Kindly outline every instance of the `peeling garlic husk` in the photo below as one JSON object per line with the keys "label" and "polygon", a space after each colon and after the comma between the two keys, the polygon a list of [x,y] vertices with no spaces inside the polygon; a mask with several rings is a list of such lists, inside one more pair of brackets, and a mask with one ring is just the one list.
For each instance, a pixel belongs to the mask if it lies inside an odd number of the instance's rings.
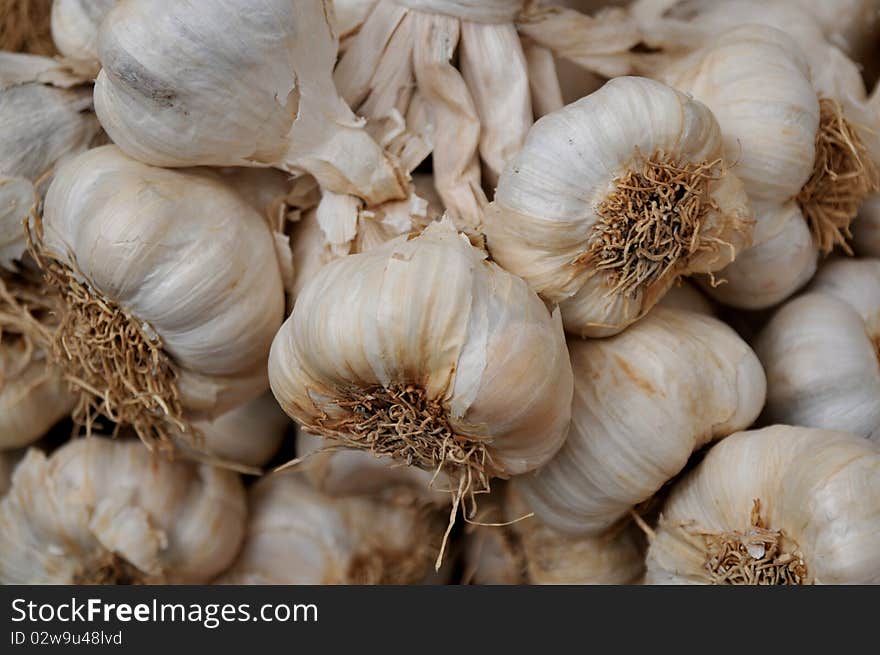
{"label": "peeling garlic husk", "polygon": [[[79,88],[70,89],[60,88],[39,81],[39,64],[44,58],[19,56],[0,59],[0,70],[4,78],[10,78],[0,88],[0,268],[14,270],[14,261],[21,259],[27,246],[22,221],[45,193],[45,179],[57,164],[65,158],[86,150],[100,129],[91,108],[91,90]],[[36,70],[30,70],[35,60],[38,65]]]}
{"label": "peeling garlic husk", "polygon": [[[108,411],[116,415],[134,400],[125,389],[142,384],[151,388],[137,402],[151,402],[150,409],[135,404],[131,418],[147,420],[158,417],[180,422],[182,412],[187,419],[211,419],[266,389],[265,363],[271,339],[284,317],[284,293],[273,237],[265,219],[243,197],[223,183],[200,173],[159,169],[129,159],[115,146],[104,146],[78,156],[60,168],[48,191],[43,219],[42,260],[52,259],[62,279],[69,318],[65,346],[68,351],[75,335],[85,334],[86,342],[81,344],[92,357],[110,357],[115,376],[126,376],[116,364],[128,360],[125,352],[95,352],[87,334],[108,324],[108,314],[113,316],[109,329],[121,320],[128,354],[135,356],[135,347],[151,352],[165,363],[146,380],[98,379],[84,381],[121,396]],[[76,295],[75,282],[86,287],[82,293],[100,299],[107,310],[91,324],[90,305]],[[169,376],[171,388],[153,389],[160,377]],[[60,357],[60,362],[69,369],[76,359]],[[67,377],[87,374],[81,369],[72,369]],[[75,327],[77,321],[89,323],[82,331]],[[89,399],[90,410],[103,411]],[[178,412],[169,406],[179,401]]]}
{"label": "peeling garlic husk", "polygon": [[286,473],[265,476],[250,489],[248,526],[244,544],[234,564],[216,582],[220,584],[318,584],[327,585],[350,584],[414,584],[430,576],[434,557],[442,534],[443,522],[429,510],[410,504],[398,505],[366,497],[336,498],[328,496],[315,489],[300,475]]}
{"label": "peeling garlic husk", "polygon": [[242,541],[246,520],[246,496],[238,475],[212,467],[154,457],[139,442],[94,438],[72,440],[49,456],[32,448],[14,472],[12,487],[0,504],[0,579],[3,584],[99,584],[135,582],[178,584],[195,584],[209,581],[231,564]]}
{"label": "peeling garlic husk", "polygon": [[266,464],[278,450],[288,430],[292,425],[289,419],[280,409],[271,393],[267,392],[262,395],[225,413],[211,421],[195,421],[193,425],[199,434],[195,440],[187,435],[173,436],[176,445],[183,453],[192,455],[196,459],[234,470],[239,469],[243,472],[258,473],[260,467]]}
{"label": "peeling garlic husk", "polygon": [[52,38],[59,53],[63,56],[65,63],[78,72],[94,77],[101,67],[98,60],[97,39],[99,26],[106,15],[120,0],[53,0],[51,11],[51,28]]}
{"label": "peeling garlic husk", "polygon": [[633,584],[640,580],[644,571],[644,553],[643,540],[633,524],[615,528],[603,535],[573,537],[551,529],[529,514],[528,507],[514,490],[508,488],[503,509],[504,515],[510,523],[500,528],[496,526],[479,526],[469,535],[465,553],[466,565],[472,567],[472,581],[478,584],[525,584],[542,585],[565,584]]}
{"label": "peeling garlic husk", "polygon": [[[293,312],[277,334],[270,353],[269,374],[271,387],[282,408],[307,431],[429,470],[447,473],[456,500],[488,487],[490,477],[506,477],[530,471],[547,461],[562,444],[570,417],[571,373],[558,311],[552,314],[524,282],[486,260],[486,253],[474,247],[447,221],[432,224],[415,239],[399,238],[366,253],[345,257],[324,266],[301,293]],[[403,427],[371,427],[387,413]]]}
{"label": "peeling garlic husk", "polygon": [[880,452],[876,444],[847,433],[779,425],[732,435],[713,447],[701,463],[673,488],[648,551],[646,581],[650,584],[875,584],[880,583],[880,504]]}
{"label": "peeling garlic husk", "polygon": [[522,0],[379,0],[372,4],[356,34],[350,37],[335,72],[335,81],[343,97],[359,114],[375,121],[405,119],[405,130],[388,145],[409,172],[431,153],[436,187],[457,228],[472,234],[480,231],[486,199],[482,188],[494,186],[503,168],[518,151],[534,118],[562,105],[552,52],[576,61],[582,66],[612,75],[628,72],[626,52],[640,40],[632,20],[622,11],[596,19],[562,7],[547,7]]}
{"label": "peeling garlic husk", "polygon": [[767,374],[768,388],[766,414],[768,420],[831,430],[840,430],[880,440],[880,316],[880,259],[834,260],[821,269],[807,293],[784,304],[764,328],[754,345]]}
{"label": "peeling garlic husk", "polygon": [[[634,76],[612,79],[597,92],[537,121],[523,148],[502,174],[495,198],[487,214],[486,233],[490,253],[502,266],[525,279],[544,299],[559,304],[567,332],[594,337],[615,334],[644,315],[682,275],[720,270],[750,241],[751,209],[742,185],[725,163],[719,126],[707,107],[658,82]],[[664,179],[669,190],[686,183],[692,191],[670,202],[661,215],[652,209],[648,179]],[[642,255],[634,255],[637,246],[629,241],[633,224],[645,227],[637,233],[651,235]],[[621,209],[633,202],[640,210]],[[665,232],[661,247],[653,246]],[[647,188],[641,196],[634,186]]]}
{"label": "peeling garlic husk", "polygon": [[772,27],[751,25],[735,28],[716,37],[713,43],[668,67],[663,80],[705,102],[717,117],[724,137],[725,156],[737,162],[735,169],[752,201],[757,219],[752,246],[719,274],[725,284],[703,284],[707,292],[717,300],[739,308],[760,309],[783,301],[812,277],[819,252],[829,253],[835,246],[847,247],[848,227],[862,201],[880,181],[867,147],[849,119],[850,103],[818,91],[801,50],[788,35]]}
{"label": "peeling garlic husk", "polygon": [[638,504],[649,499],[682,470],[693,452],[707,443],[748,427],[761,412],[765,396],[765,376],[756,355],[730,327],[709,316],[657,307],[644,319],[616,337],[599,340],[568,339],[575,381],[571,428],[562,449],[534,475],[519,476],[510,483],[547,527],[572,535],[597,535],[608,529]]}
{"label": "peeling garlic husk", "polygon": [[[199,166],[272,166],[295,173],[308,172],[329,192],[355,195],[372,205],[404,197],[404,175],[336,92],[331,75],[338,49],[327,18],[332,13],[326,0],[292,3],[286,0],[241,0],[231,3],[212,3],[208,12],[204,6],[170,0],[137,0],[118,4],[107,15],[99,30],[98,47],[102,68],[95,85],[95,107],[102,125],[116,144],[129,155],[148,164],[170,167]],[[227,38],[231,29],[235,29],[236,39]],[[249,15],[247,23],[241,23],[240,15]]]}
{"label": "peeling garlic husk", "polygon": [[449,503],[449,494],[439,490],[449,488],[449,481],[442,475],[435,477],[432,472],[394,462],[389,458],[376,457],[369,453],[342,447],[333,450],[333,443],[324,438],[299,431],[297,435],[297,456],[302,462],[300,468],[304,477],[319,491],[333,497],[356,496],[380,497],[393,500],[405,498],[424,504],[445,505]]}

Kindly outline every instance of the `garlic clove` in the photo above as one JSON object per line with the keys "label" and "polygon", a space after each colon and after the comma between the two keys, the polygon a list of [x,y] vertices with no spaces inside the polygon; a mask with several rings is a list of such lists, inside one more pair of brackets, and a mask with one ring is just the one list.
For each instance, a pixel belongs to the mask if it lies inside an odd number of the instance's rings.
{"label": "garlic clove", "polygon": [[119,0],[53,0],[51,11],[51,28],[52,38],[58,51],[64,58],[65,63],[76,70],[93,77],[98,73],[100,66],[98,59],[97,40],[99,26],[109,11],[117,4]]}

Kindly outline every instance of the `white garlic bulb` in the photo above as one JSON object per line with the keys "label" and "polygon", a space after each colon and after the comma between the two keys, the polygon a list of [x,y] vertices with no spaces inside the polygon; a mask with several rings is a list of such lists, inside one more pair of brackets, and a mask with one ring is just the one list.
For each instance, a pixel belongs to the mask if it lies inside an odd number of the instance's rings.
{"label": "white garlic bulb", "polygon": [[547,461],[562,444],[569,420],[572,378],[560,321],[523,282],[491,262],[447,221],[432,224],[416,239],[398,238],[376,249],[339,259],[324,266],[302,291],[292,313],[275,338],[269,360],[270,386],[283,409],[306,431],[428,470],[448,473],[456,499],[487,486],[489,476],[506,477],[530,471]]}
{"label": "white garlic bulb", "polygon": [[478,584],[529,584],[542,585],[565,584],[630,584],[639,581],[644,572],[644,556],[643,539],[633,524],[617,527],[599,536],[571,536],[551,529],[529,514],[528,507],[515,491],[509,489],[505,501],[504,513],[509,523],[499,527],[494,525],[477,526],[469,537],[465,553],[467,565],[472,568],[472,580]]}
{"label": "white garlic bulb", "polygon": [[211,418],[260,393],[266,386],[265,364],[270,342],[284,315],[284,295],[275,246],[267,221],[238,194],[223,183],[198,173],[158,169],[127,158],[116,146],[105,146],[82,154],[60,168],[46,196],[41,261],[63,295],[66,308],[60,332],[54,336],[56,355],[59,341],[64,343],[62,356],[56,357],[82,393],[77,413],[80,419],[102,414],[132,425],[144,439],[162,435],[166,419],[180,427],[183,418]]}
{"label": "white garlic bulb", "polygon": [[10,60],[0,60],[0,71],[18,77],[15,84],[0,87],[0,268],[12,269],[14,260],[21,259],[27,246],[22,222],[41,197],[44,186],[37,190],[36,183],[45,176],[64,158],[84,151],[100,129],[91,111],[91,91],[86,89],[63,89],[39,82],[39,74],[29,70],[30,59],[15,58]]}
{"label": "white garlic bulb", "polygon": [[115,6],[105,18],[98,33],[98,52],[103,67],[95,83],[95,107],[102,125],[116,144],[132,157],[158,166],[273,166],[293,172],[307,171],[316,177],[323,188],[338,193],[355,195],[373,204],[404,196],[402,175],[335,90],[331,76],[337,49],[328,20],[328,1],[292,2],[285,0],[237,0],[233,2],[183,3],[173,0],[132,0]]}
{"label": "white garlic bulb", "polygon": [[340,446],[336,450],[333,443],[324,438],[299,431],[297,435],[297,458],[303,461],[300,465],[303,475],[318,490],[333,497],[352,496],[367,496],[397,498],[411,498],[426,504],[444,505],[449,502],[449,494],[438,490],[448,488],[450,482],[440,475],[435,481],[431,472],[399,463],[387,458],[376,457],[369,453]]}
{"label": "white garlic bulb", "polygon": [[534,125],[522,150],[503,173],[487,218],[486,231],[490,253],[502,266],[525,279],[546,300],[559,303],[567,331],[586,336],[604,336],[618,332],[646,313],[682,274],[720,270],[749,242],[751,209],[741,183],[727,168],[717,121],[705,106],[658,82],[642,78],[624,77],[611,80],[595,93],[541,119]]}
{"label": "white garlic bulb", "polygon": [[217,581],[222,584],[414,584],[429,575],[444,523],[428,510],[412,505],[396,505],[364,497],[334,498],[317,491],[298,475],[286,473],[265,476],[250,489],[247,532],[242,550],[229,570]]}
{"label": "white garlic bulb", "polygon": [[809,292],[784,304],[764,328],[754,345],[767,374],[768,388],[766,415],[772,421],[847,432],[880,439],[880,334],[880,259],[836,260],[828,263],[819,273]]}
{"label": "white garlic bulb", "polygon": [[818,252],[828,252],[837,245],[846,248],[847,229],[863,199],[878,185],[878,174],[867,149],[835,98],[818,96],[807,63],[795,42],[786,34],[772,27],[751,25],[735,28],[717,37],[712,44],[674,64],[664,74],[665,81],[707,103],[717,118],[723,132],[725,156],[737,161],[735,169],[755,207],[754,245],[720,274],[726,284],[705,286],[711,295],[726,304],[752,309],[767,307],[787,298],[814,274]]}
{"label": "white garlic bulb", "polygon": [[851,434],[798,427],[776,426],[732,435],[713,447],[702,462],[673,488],[648,551],[646,582],[653,584],[875,584],[880,582],[880,479],[880,451],[876,445]]}
{"label": "white garlic bulb", "polygon": [[49,456],[33,448],[15,470],[12,487],[0,504],[0,579],[3,584],[61,584],[147,582],[174,584],[205,583],[225,569],[233,560],[243,538],[246,519],[246,497],[238,475],[207,466],[155,458],[139,443],[94,437],[71,441]]}
{"label": "white garlic bulb", "polygon": [[870,50],[880,31],[880,8],[874,0],[837,0],[831,3],[826,0],[793,0],[794,4],[815,18],[830,42],[842,49],[849,55],[858,58]]}
{"label": "white garlic bulb", "polygon": [[380,0],[372,4],[356,34],[351,37],[335,71],[335,80],[341,94],[359,114],[373,120],[405,120],[405,129],[388,145],[409,172],[431,153],[436,187],[457,228],[470,232],[479,231],[485,204],[482,187],[494,186],[503,168],[520,148],[533,119],[557,107],[561,98],[551,51],[577,61],[580,65],[614,75],[627,72],[626,51],[640,40],[634,24],[623,11],[595,19],[572,10],[513,0]]}
{"label": "white garlic bulb", "polygon": [[677,310],[688,311],[694,312],[711,316],[716,314],[714,308],[710,300],[698,290],[698,288],[691,283],[682,281],[681,283],[673,286],[659,301],[658,305]]}
{"label": "white garlic bulb", "polygon": [[632,507],[647,500],[682,470],[692,453],[705,444],[749,426],[760,413],[765,397],[765,378],[757,357],[735,332],[719,320],[707,316],[657,307],[646,318],[614,338],[598,340],[569,340],[575,387],[571,427],[564,445],[550,462],[533,475],[517,477],[510,483],[548,527],[573,535],[599,534],[626,515]]}
{"label": "white garlic bulb", "polygon": [[278,450],[288,430],[292,425],[289,419],[280,409],[271,393],[266,393],[209,421],[194,421],[193,426],[197,431],[197,436],[175,435],[175,444],[185,453],[192,454],[197,459],[235,470],[239,468],[244,472],[255,473],[254,468],[265,465]]}
{"label": "white garlic bulb", "polygon": [[101,67],[98,61],[97,40],[98,28],[106,15],[120,0],[53,0],[51,11],[51,28],[52,38],[59,52],[71,67],[86,74],[96,75]]}

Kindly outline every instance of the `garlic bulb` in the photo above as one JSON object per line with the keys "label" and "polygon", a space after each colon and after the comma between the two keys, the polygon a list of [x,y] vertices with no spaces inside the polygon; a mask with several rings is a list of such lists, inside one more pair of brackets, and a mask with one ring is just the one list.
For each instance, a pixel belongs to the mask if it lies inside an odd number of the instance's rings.
{"label": "garlic bulb", "polygon": [[530,471],[547,461],[561,445],[569,422],[572,378],[559,315],[551,313],[523,282],[490,262],[445,220],[432,224],[417,238],[400,237],[376,249],[326,264],[302,291],[291,315],[277,334],[270,353],[269,374],[271,387],[282,408],[308,432],[337,440],[344,445],[449,475],[456,501],[488,486],[489,476],[506,477]]}
{"label": "garlic bulb", "polygon": [[63,89],[38,82],[40,69],[31,70],[32,59],[27,58],[0,59],[0,70],[12,79],[0,89],[0,268],[12,269],[14,260],[21,259],[27,246],[22,221],[42,195],[43,187],[38,190],[35,185],[64,158],[84,151],[100,129],[91,110],[91,92],[82,88]]}
{"label": "garlic bulb", "polygon": [[233,560],[243,538],[246,519],[246,498],[240,479],[236,474],[209,467],[154,457],[137,442],[94,438],[72,440],[49,456],[32,448],[14,472],[12,488],[0,503],[0,579],[3,584],[96,584],[146,582],[177,584],[205,583],[225,569]]}
{"label": "garlic bulb", "polygon": [[411,505],[396,505],[361,497],[347,498],[332,498],[316,490],[297,474],[277,474],[263,477],[250,490],[248,526],[243,548],[231,568],[217,581],[221,584],[413,584],[428,576],[442,531],[442,521],[428,510]]}
{"label": "garlic bulb", "polygon": [[195,439],[186,435],[174,435],[176,445],[184,452],[213,464],[235,470],[239,468],[244,472],[255,473],[254,468],[265,465],[278,450],[291,424],[289,418],[282,412],[271,394],[267,392],[262,395],[225,413],[211,421],[196,421],[193,425],[198,434]]}
{"label": "garlic bulb", "polygon": [[297,434],[297,456],[304,462],[300,465],[304,477],[318,490],[333,497],[354,496],[370,496],[396,499],[403,498],[414,499],[423,504],[445,505],[449,500],[449,494],[438,490],[448,488],[449,482],[439,475],[436,481],[432,472],[394,462],[388,458],[376,457],[367,452],[340,447],[333,450],[334,443],[324,438],[301,431]]}
{"label": "garlic bulb", "polygon": [[823,267],[808,293],[792,300],[781,307],[762,331],[756,343],[756,351],[767,373],[768,389],[766,415],[772,421],[847,432],[880,439],[880,287],[880,261],[873,259],[859,260],[836,260]]}
{"label": "garlic bulb", "polygon": [[0,500],[4,496],[11,486],[12,482],[12,477],[14,470],[24,453],[24,451],[0,451]]}
{"label": "garlic bulb", "polygon": [[528,516],[528,507],[514,491],[508,490],[504,513],[510,523],[501,527],[492,525],[480,526],[469,536],[466,553],[469,566],[473,567],[472,580],[478,584],[628,584],[636,582],[641,578],[644,568],[643,540],[631,523],[598,536],[582,536],[574,537],[556,531],[542,524],[537,518]]}
{"label": "garlic bulb", "polygon": [[880,177],[862,140],[844,114],[840,101],[817,95],[805,60],[793,39],[772,27],[749,25],[725,32],[707,47],[670,66],[663,79],[706,103],[716,116],[723,132],[725,156],[738,162],[735,168],[752,200],[757,220],[753,246],[720,274],[727,284],[705,286],[710,295],[727,304],[752,309],[767,307],[788,297],[812,276],[818,252],[828,252],[837,245],[845,248],[849,225],[864,198],[877,186]]}
{"label": "garlic bulb", "polygon": [[114,145],[87,151],[64,165],[56,175],[46,197],[40,253],[41,265],[62,294],[66,309],[61,326],[53,337],[52,351],[81,396],[74,418],[87,425],[99,414],[133,426],[144,440],[167,437],[168,422],[183,430],[190,419],[211,418],[260,393],[266,386],[265,364],[270,342],[284,315],[284,294],[272,236],[265,219],[238,194],[219,181],[197,173],[159,169],[129,159]]}
{"label": "garlic bulb", "polygon": [[537,121],[521,151],[503,172],[485,227],[491,256],[508,270],[524,278],[546,300],[559,303],[567,331],[585,336],[614,335],[646,313],[682,274],[717,271],[729,263],[750,238],[750,207],[741,183],[728,169],[722,153],[722,139],[716,120],[705,106],[656,81],[626,76],[609,81],[599,91]]}
{"label": "garlic bulb", "polygon": [[561,102],[551,50],[584,66],[611,74],[625,73],[628,65],[623,56],[640,38],[632,22],[623,11],[596,19],[568,9],[539,6],[519,0],[379,0],[373,3],[356,35],[351,37],[336,69],[334,78],[342,96],[359,114],[373,120],[405,119],[405,130],[389,145],[409,172],[431,153],[436,187],[457,228],[470,232],[479,231],[485,203],[482,186],[494,186],[502,170],[519,149],[533,120]]}
{"label": "garlic bulb", "polygon": [[517,477],[510,483],[548,527],[572,535],[598,535],[627,514],[632,507],[652,497],[667,482],[682,470],[692,453],[705,444],[749,426],[760,413],[765,397],[765,378],[757,357],[729,326],[709,316],[657,307],[643,320],[614,338],[599,340],[569,340],[575,387],[571,427],[563,448],[534,475]]}
{"label": "garlic bulb", "polygon": [[674,487],[647,553],[647,583],[655,584],[877,584],[880,580],[880,475],[880,451],[875,444],[846,433],[787,426],[774,426],[732,435],[713,447],[700,465]]}
{"label": "garlic bulb", "polygon": [[311,172],[328,191],[359,196],[371,205],[404,196],[403,175],[336,92],[331,75],[337,48],[328,21],[328,1],[294,2],[287,0],[236,0],[229,2],[192,3],[169,0],[134,0],[119,4],[106,15],[98,34],[98,52],[103,67],[96,81],[94,94],[97,117],[114,142],[127,154],[149,164],[172,167],[204,165],[274,167],[293,172]]}
{"label": "garlic bulb", "polygon": [[844,50],[848,54],[857,58],[869,51],[880,31],[880,11],[875,0],[836,0],[833,4],[823,0],[794,0],[794,4],[814,17],[830,42]]}
{"label": "garlic bulb", "polygon": [[96,75],[101,67],[98,61],[97,39],[99,26],[109,11],[117,4],[119,0],[52,0],[51,15],[51,34],[56,47],[68,65],[87,74]]}
{"label": "garlic bulb", "polygon": [[689,311],[711,316],[715,314],[715,311],[710,300],[699,291],[694,285],[687,282],[683,282],[674,286],[659,300],[658,305],[672,309],[685,311]]}

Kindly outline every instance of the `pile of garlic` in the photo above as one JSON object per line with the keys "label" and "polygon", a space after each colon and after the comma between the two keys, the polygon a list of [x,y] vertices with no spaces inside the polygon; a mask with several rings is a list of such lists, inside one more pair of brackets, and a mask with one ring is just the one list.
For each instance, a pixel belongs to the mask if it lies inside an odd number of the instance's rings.
{"label": "pile of garlic", "polygon": [[729,0],[17,0],[0,11],[0,583],[341,584],[819,584],[880,582],[880,86],[880,6],[865,0]]}

